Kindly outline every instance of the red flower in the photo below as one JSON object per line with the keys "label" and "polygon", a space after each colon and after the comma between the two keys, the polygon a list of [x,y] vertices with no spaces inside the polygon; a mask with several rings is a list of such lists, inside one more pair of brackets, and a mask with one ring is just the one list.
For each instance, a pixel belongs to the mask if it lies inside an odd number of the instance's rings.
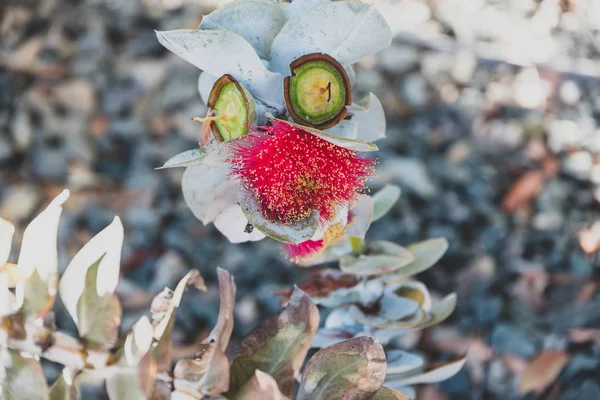
{"label": "red flower", "polygon": [[[374,171],[375,160],[359,157],[356,152],[335,145],[309,132],[281,121],[275,121],[273,126],[261,127],[243,139],[244,143],[237,147],[232,162],[234,172],[248,189],[252,190],[260,201],[265,217],[274,222],[295,223],[309,217],[314,210],[318,210],[321,221],[329,221],[334,217],[336,208],[340,206],[349,206],[365,186],[366,181]],[[297,250],[302,253],[306,251]]]}
{"label": "red flower", "polygon": [[323,239],[318,240],[310,240],[297,244],[297,245],[286,243],[283,244],[283,251],[291,261],[295,261],[308,258],[313,256],[319,253],[326,247]]}
{"label": "red flower", "polygon": [[315,256],[323,251],[331,244],[343,236],[346,232],[348,227],[354,219],[353,215],[349,213],[347,220],[342,223],[337,223],[332,225],[328,228],[320,239],[316,240],[309,240],[295,245],[295,244],[284,243],[282,246],[284,252],[290,260],[295,262]]}

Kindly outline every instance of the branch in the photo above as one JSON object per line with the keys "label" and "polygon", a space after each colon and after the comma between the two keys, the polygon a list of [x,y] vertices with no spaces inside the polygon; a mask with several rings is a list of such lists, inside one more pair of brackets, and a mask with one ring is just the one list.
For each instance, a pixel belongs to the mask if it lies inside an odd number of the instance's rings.
{"label": "branch", "polygon": [[[6,343],[7,347],[13,350],[25,352],[29,354],[44,358],[50,361],[62,364],[66,367],[75,371],[86,369],[101,369],[110,367],[109,363],[112,361],[112,355],[108,352],[99,352],[85,349],[83,345],[76,339],[61,332],[49,332],[38,328],[33,324],[28,324],[26,328],[27,335],[24,339],[13,338],[10,333],[4,327],[0,328],[0,345]],[[49,348],[43,343],[50,343]]]}

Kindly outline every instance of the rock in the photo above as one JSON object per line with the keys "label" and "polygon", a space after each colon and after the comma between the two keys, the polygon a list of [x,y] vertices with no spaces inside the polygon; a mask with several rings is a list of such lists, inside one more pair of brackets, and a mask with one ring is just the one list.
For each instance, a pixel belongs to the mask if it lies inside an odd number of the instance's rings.
{"label": "rock", "polygon": [[167,67],[164,62],[157,60],[145,60],[141,61],[128,63],[123,66],[123,69],[129,72],[130,76],[142,87],[147,91],[152,89],[161,84],[167,75]]}
{"label": "rock", "polygon": [[439,83],[442,79],[450,75],[455,63],[454,57],[452,54],[443,52],[435,52],[431,51],[425,53],[421,62],[421,75],[431,84]]}
{"label": "rock", "polygon": [[592,265],[587,257],[578,250],[572,250],[569,255],[569,262],[570,268],[574,276],[590,276],[593,270]]}
{"label": "rock", "polygon": [[596,371],[600,365],[600,361],[597,356],[593,355],[577,353],[573,355],[573,356],[565,368],[563,373],[566,380],[571,380],[575,378],[577,374]]}
{"label": "rock", "polygon": [[[158,232],[160,220],[160,216],[157,211],[149,208],[141,207],[132,207],[127,212],[124,219],[128,225],[133,231],[131,236],[132,242],[140,246],[149,246],[156,238]],[[176,270],[177,259],[177,255],[168,253],[166,253],[161,261],[168,265],[168,269]],[[157,264],[157,269],[163,265]],[[168,286],[166,285],[158,285],[161,286]],[[170,284],[174,282],[169,282]]]}
{"label": "rock", "polygon": [[8,138],[4,137],[0,137],[0,162],[5,162],[9,160],[13,156],[14,148]]}
{"label": "rock", "polygon": [[80,79],[75,79],[62,83],[54,88],[53,92],[57,100],[64,106],[70,109],[86,114],[90,114],[96,107],[96,96],[94,88],[88,80]]}
{"label": "rock", "polygon": [[262,285],[257,291],[256,295],[259,301],[261,306],[265,307],[273,314],[281,310],[281,306],[280,301],[281,297],[273,295],[275,293],[282,290],[286,290],[288,288],[285,286],[271,283]]}
{"label": "rock", "polygon": [[516,104],[524,108],[531,109],[535,109],[543,107],[550,93],[550,86],[548,82],[541,79],[536,69],[534,68],[524,68],[515,78],[512,87],[513,97]]}
{"label": "rock", "polygon": [[533,338],[516,325],[504,323],[499,323],[492,331],[489,339],[491,347],[498,352],[502,354],[510,354],[519,356],[525,358],[531,358],[537,353],[537,347],[533,341]]}
{"label": "rock", "polygon": [[[33,140],[33,128],[30,115],[25,109],[21,108],[17,111],[13,121],[12,132],[15,150],[24,151],[29,148]],[[0,144],[0,161],[6,159],[12,155],[11,146],[6,139],[0,139],[2,141]],[[5,154],[1,155],[4,150]]]}
{"label": "rock", "polygon": [[454,80],[461,84],[468,84],[471,80],[477,66],[477,59],[473,53],[468,51],[459,51],[456,55],[452,69],[451,73]]}
{"label": "rock", "polygon": [[555,120],[549,123],[549,145],[552,150],[556,152],[567,149],[570,146],[576,146],[584,138],[584,132],[582,132],[575,121],[569,120]]}
{"label": "rock", "polygon": [[578,104],[581,96],[581,92],[579,86],[575,81],[571,80],[567,80],[560,85],[559,92],[560,99],[567,105],[573,106]]}
{"label": "rock", "polygon": [[412,69],[417,67],[419,62],[419,54],[417,50],[414,46],[402,45],[393,45],[377,54],[377,58],[379,63],[383,69],[389,72],[397,74],[402,74],[411,70]]}
{"label": "rock", "polygon": [[537,200],[537,205],[541,210],[550,211],[561,212],[561,208],[565,207],[569,201],[569,194],[572,193],[575,188],[571,183],[561,180],[552,179],[552,180],[547,181]]}
{"label": "rock", "polygon": [[564,172],[569,175],[575,178],[582,180],[586,180],[590,175],[593,164],[592,156],[588,152],[582,151],[577,151],[579,152],[572,153],[567,156],[562,165]]}
{"label": "rock", "polygon": [[386,84],[380,72],[373,68],[368,69],[364,69],[356,69],[356,83],[354,87],[356,90],[364,93],[373,92],[377,94],[382,91]]}
{"label": "rock", "polygon": [[243,297],[236,302],[236,307],[235,311],[236,319],[237,320],[244,325],[252,327],[258,322],[259,313],[256,301],[254,295],[250,295]]}
{"label": "rock", "polygon": [[400,91],[403,99],[407,104],[416,109],[424,108],[430,100],[429,90],[426,82],[420,73],[414,73],[406,76],[401,82],[400,87]]}
{"label": "rock", "polygon": [[516,149],[522,144],[525,132],[523,126],[519,121],[513,120],[508,121],[504,120],[494,119],[482,127],[482,129],[488,137],[491,145],[494,146],[496,151],[504,151],[507,149]]}
{"label": "rock", "polygon": [[424,198],[429,199],[433,197],[437,194],[436,188],[423,162],[417,159],[404,157],[398,157],[393,159],[389,159],[381,164],[378,170],[378,174],[382,181],[387,182],[397,182],[402,188],[414,193]]}
{"label": "rock", "polygon": [[440,383],[441,388],[448,394],[456,396],[456,395],[461,396],[465,393],[471,393],[472,384],[470,375],[467,369],[464,368],[451,378]]}
{"label": "rock", "polygon": [[129,79],[130,80],[123,79],[112,88],[105,92],[102,97],[102,109],[109,114],[118,115],[123,115],[123,114],[131,111],[138,99],[140,93],[139,89],[133,80]]}
{"label": "rock", "polygon": [[475,314],[477,321],[477,326],[484,326],[494,322],[499,318],[503,308],[503,304],[502,299],[496,296],[491,296],[487,295],[485,296],[479,297],[473,302],[473,306]]}
{"label": "rock", "polygon": [[158,292],[166,287],[172,288],[176,286],[177,282],[187,273],[187,264],[179,252],[173,251],[168,251],[162,255],[155,261],[153,269],[156,270],[148,291],[154,292]]}
{"label": "rock", "polygon": [[535,215],[532,222],[533,226],[537,229],[543,231],[547,231],[556,230],[560,229],[563,225],[564,221],[563,215],[559,212],[553,211],[547,212],[542,212]]}
{"label": "rock", "polygon": [[567,389],[561,397],[560,400],[577,400],[600,399],[600,384],[595,380],[590,379],[585,381],[581,384],[575,384],[571,387]]}
{"label": "rock", "polygon": [[198,90],[196,84],[191,85],[190,82],[197,82],[198,78],[198,70],[194,68],[189,68],[186,63],[184,68],[179,67],[168,71],[168,76],[164,86],[162,89],[162,94],[156,97],[158,107],[167,110],[185,106],[188,101],[193,101],[199,98]]}
{"label": "rock", "polygon": [[501,359],[493,359],[490,363],[489,369],[489,373],[487,374],[486,385],[492,393],[498,394],[498,399],[503,398],[509,397],[505,395],[511,390],[510,376],[509,372],[504,364]]}
{"label": "rock", "polygon": [[452,144],[446,153],[446,162],[455,165],[459,165],[465,162],[468,158],[472,152],[472,147],[468,141],[464,140],[460,140]]}
{"label": "rock", "polygon": [[68,160],[65,156],[63,149],[63,140],[59,137],[48,137],[46,140],[38,142],[34,147],[32,165],[33,172],[38,178],[56,182],[64,182],[68,174]]}
{"label": "rock", "polygon": [[41,199],[41,195],[38,187],[32,184],[20,184],[11,186],[2,196],[0,208],[0,216],[5,219],[14,223],[18,221],[23,220],[32,215],[33,211],[35,210]]}

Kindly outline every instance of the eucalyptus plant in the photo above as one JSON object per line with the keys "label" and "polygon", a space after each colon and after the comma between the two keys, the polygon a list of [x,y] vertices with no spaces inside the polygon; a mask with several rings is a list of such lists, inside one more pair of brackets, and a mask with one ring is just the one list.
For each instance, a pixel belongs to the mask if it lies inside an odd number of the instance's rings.
{"label": "eucalyptus plant", "polygon": [[[176,313],[186,290],[208,290],[198,271],[191,270],[173,290],[167,288],[154,298],[149,314],[141,318],[122,339],[119,335],[123,311],[116,293],[124,232],[118,216],[74,256],[59,281],[57,250],[58,221],[69,191],[62,192],[25,230],[17,264],[8,263],[14,226],[0,219],[0,393],[3,399],[77,400],[82,385],[103,385],[110,399],[308,399],[405,400],[412,394],[411,385],[439,381],[454,375],[465,363],[465,357],[438,365],[427,365],[422,357],[391,346],[394,337],[442,322],[455,310],[456,294],[437,300],[413,276],[433,266],[448,248],[445,239],[432,239],[405,247],[386,241],[367,241],[368,227],[387,213],[401,194],[399,188],[390,184],[370,197],[366,183],[375,173],[376,160],[364,155],[378,149],[374,142],[385,137],[385,118],[380,101],[372,94],[355,102],[353,96],[354,73],[352,64],[387,47],[392,41],[391,29],[374,6],[360,1],[298,0],[289,3],[266,0],[236,0],[205,16],[198,29],[157,32],[159,43],[201,70],[197,86],[209,112],[194,119],[202,123],[197,147],[169,159],[162,168],[185,167],[182,184],[184,198],[194,215],[205,224],[212,223],[233,243],[261,240],[267,236],[281,242],[287,257],[302,268],[336,261],[339,268],[318,269],[305,284],[283,293],[285,308],[261,323],[235,346],[230,345],[234,316],[236,286],[232,275],[217,267],[221,304],[215,327],[197,347],[195,358],[174,360],[172,339]],[[77,338],[56,330],[52,310],[58,294],[78,329]],[[48,386],[40,362],[42,358],[65,366],[57,380]],[[327,309],[328,316],[321,327],[318,306]],[[321,349],[306,360],[311,347]]]}
{"label": "eucalyptus plant", "polygon": [[374,172],[375,160],[363,155],[378,149],[373,142],[385,137],[385,117],[380,101],[372,94],[354,102],[352,92],[355,77],[352,64],[389,46],[392,39],[391,29],[377,9],[372,5],[358,1],[300,0],[279,3],[269,0],[243,0],[229,3],[204,17],[198,29],[183,29],[156,33],[159,42],[172,52],[202,70],[198,84],[200,95],[208,107],[208,115],[194,119],[203,122],[198,148],[177,155],[166,162],[163,168],[185,167],[182,183],[184,197],[192,212],[205,224],[212,223],[233,243],[260,240],[267,236],[281,242],[292,260],[301,258],[325,236],[331,237],[350,222],[348,216],[364,199],[365,182]]}
{"label": "eucalyptus plant", "polygon": [[[389,211],[400,196],[400,188],[389,184],[374,194],[372,206],[367,214],[372,218],[362,222],[362,237],[342,235],[327,246],[323,252],[301,260],[300,264],[306,268],[326,263],[337,262],[338,268],[321,268],[310,274],[309,279],[299,286],[320,306],[329,312],[322,327],[317,333],[313,342],[313,347],[327,347],[351,338],[367,336],[377,338],[386,348],[386,358],[388,362],[386,385],[414,397],[414,391],[409,385],[435,382],[447,379],[457,373],[466,362],[466,355],[445,362],[428,365],[422,357],[388,345],[396,338],[433,326],[446,320],[455,309],[457,298],[454,292],[442,298],[434,298],[424,284],[414,279],[414,276],[432,267],[442,258],[448,247],[447,241],[442,238],[427,239],[404,247],[389,241],[366,241],[365,235],[371,223],[380,219]],[[285,298],[290,295],[290,291],[278,293]]]}
{"label": "eucalyptus plant", "polygon": [[[63,203],[69,198],[69,191],[64,191],[26,227],[17,264],[7,263],[15,226],[6,221],[0,220],[0,306],[0,393],[3,399],[54,400],[78,399],[81,385],[104,385],[110,400],[143,399],[321,399],[409,399],[405,394],[393,387],[401,375],[403,384],[434,381],[448,376],[457,369],[453,365],[430,371],[402,352],[384,350],[385,342],[372,335],[356,335],[351,339],[331,341],[331,345],[324,346],[321,338],[331,334],[329,327],[319,330],[319,311],[315,303],[305,291],[295,286],[280,312],[262,322],[235,346],[229,344],[233,328],[236,287],[234,279],[226,270],[217,268],[220,293],[220,306],[216,326],[198,346],[195,358],[173,360],[172,334],[177,310],[187,289],[208,291],[199,271],[191,270],[173,290],[167,288],[152,300],[150,314],[139,319],[123,339],[119,341],[119,329],[122,313],[120,302],[114,291],[119,278],[123,228],[118,218],[93,238],[75,255],[58,282],[57,229]],[[52,311],[57,291],[79,330],[75,338],[57,330]],[[64,365],[64,369],[54,383],[48,386],[40,362],[42,358]],[[414,262],[428,262],[413,248]],[[316,346],[322,348],[306,361],[309,349]],[[323,295],[313,296],[318,304]],[[440,322],[435,316],[428,324]]]}

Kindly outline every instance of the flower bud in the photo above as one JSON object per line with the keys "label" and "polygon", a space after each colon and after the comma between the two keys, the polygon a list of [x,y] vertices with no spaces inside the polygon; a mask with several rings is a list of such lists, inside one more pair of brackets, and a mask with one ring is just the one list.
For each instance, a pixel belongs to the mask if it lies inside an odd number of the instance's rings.
{"label": "flower bud", "polygon": [[290,64],[291,76],[284,78],[284,90],[286,105],[291,116],[297,123],[320,129],[330,128],[342,120],[348,112],[346,107],[352,104],[351,88],[349,79],[342,65],[329,55],[320,53],[313,53],[298,58]]}
{"label": "flower bud", "polygon": [[216,115],[205,119],[211,120],[211,128],[216,138],[220,142],[224,142],[240,138],[248,133],[250,125],[254,123],[256,118],[256,107],[255,102],[251,94],[236,80],[231,75],[227,74],[216,80],[211,91],[208,102],[208,106]]}

